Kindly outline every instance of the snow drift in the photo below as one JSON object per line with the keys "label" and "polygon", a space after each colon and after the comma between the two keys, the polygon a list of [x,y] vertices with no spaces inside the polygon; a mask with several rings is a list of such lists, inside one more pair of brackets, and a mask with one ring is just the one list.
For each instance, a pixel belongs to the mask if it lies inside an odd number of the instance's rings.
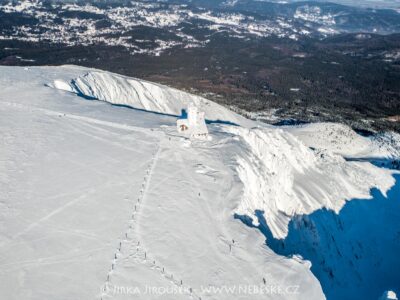
{"label": "snow drift", "polygon": [[129,106],[133,108],[170,115],[181,116],[182,112],[192,103],[196,105],[200,110],[205,112],[207,120],[212,121],[229,122],[237,124],[244,124],[249,122],[246,119],[207,99],[181,91],[176,89],[142,80],[122,76],[102,71],[92,71],[73,79],[68,83],[63,83],[60,81],[55,82],[54,86],[59,89],[66,90],[70,90],[82,96],[89,98],[108,102],[112,104],[123,105]]}
{"label": "snow drift", "polygon": [[400,134],[393,132],[385,132],[369,136],[369,137],[358,134],[347,125],[335,123],[313,123],[304,125],[284,127],[284,130],[293,134],[306,145],[313,148],[322,149],[347,157],[388,158],[400,158]]}
{"label": "snow drift", "polygon": [[343,157],[324,150],[312,150],[291,134],[282,130],[273,128],[259,128],[251,129],[227,127],[227,131],[239,136],[245,143],[247,151],[237,156],[238,165],[237,172],[244,185],[243,197],[235,214],[250,216],[257,225],[256,211],[264,212],[265,219],[274,237],[281,238],[286,237],[288,224],[293,216],[301,214],[308,214],[323,207],[338,212],[348,200],[356,198],[371,198],[370,189],[377,188],[384,194],[396,183],[390,173],[371,164],[355,162],[347,162]]}

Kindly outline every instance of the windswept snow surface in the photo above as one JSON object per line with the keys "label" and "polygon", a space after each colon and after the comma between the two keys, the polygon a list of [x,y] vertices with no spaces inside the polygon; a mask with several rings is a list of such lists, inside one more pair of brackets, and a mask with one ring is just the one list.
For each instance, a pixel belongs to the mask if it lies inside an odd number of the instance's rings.
{"label": "windswept snow surface", "polygon": [[394,158],[400,158],[400,135],[393,132],[382,133],[370,137],[366,137],[358,134],[346,125],[334,123],[315,123],[313,124],[309,124],[290,127],[285,127],[285,130],[291,133],[301,140],[307,146],[314,148],[327,150],[345,157]]}
{"label": "windswept snow surface", "polygon": [[[49,83],[68,81],[94,71],[70,66],[30,68],[0,67],[0,128],[1,132],[0,189],[1,208],[0,229],[0,299],[171,299],[204,299],[320,299],[324,298],[320,285],[304,262],[281,257],[265,246],[263,235],[233,219],[233,211],[240,201],[242,186],[230,165],[235,162],[229,136],[220,131],[221,124],[209,125],[215,137],[213,142],[190,143],[176,134],[176,117],[110,105],[102,101],[88,101],[68,91],[49,88]],[[264,295],[251,291],[256,288],[266,288]]]}
{"label": "windswept snow surface", "polygon": [[[256,211],[261,211],[275,239],[287,237],[290,220],[300,214],[310,214],[324,208],[339,212],[346,202],[356,198],[371,199],[370,188],[377,188],[384,195],[394,185],[393,170],[378,167],[365,160],[358,161],[354,151],[351,161],[330,147],[310,147],[311,139],[302,131],[265,126],[245,119],[208,100],[159,85],[102,71],[72,66],[22,68],[0,66],[0,299],[250,299],[325,299],[321,285],[310,269],[311,263],[298,256],[281,256],[268,247],[263,233],[245,225],[234,215],[247,216],[257,225]],[[189,102],[197,103],[205,113],[208,120],[219,120],[208,125],[213,141],[189,141],[176,133],[176,119]],[[365,155],[372,148],[376,157],[395,157],[398,150],[396,142],[381,148],[394,138],[392,134],[369,140],[368,148],[362,149]],[[398,287],[380,285],[380,294]],[[363,299],[369,290],[362,285]]]}
{"label": "windswept snow surface", "polygon": [[345,203],[346,199],[370,197],[370,188],[378,188],[384,195],[395,184],[394,179],[388,171],[369,164],[354,163],[350,164],[342,157],[323,150],[313,150],[305,146],[301,141],[285,131],[274,128],[268,129],[264,128],[248,129],[238,127],[236,128],[227,128],[228,132],[234,133],[244,141],[248,149],[244,154],[238,156],[238,174],[244,185],[244,191],[243,198],[236,212],[240,215],[252,216],[258,226],[255,212],[259,210],[263,211],[269,227],[275,238],[283,238],[287,235],[288,224],[292,217],[299,214],[308,214],[317,209],[324,208],[331,209],[338,213]]}

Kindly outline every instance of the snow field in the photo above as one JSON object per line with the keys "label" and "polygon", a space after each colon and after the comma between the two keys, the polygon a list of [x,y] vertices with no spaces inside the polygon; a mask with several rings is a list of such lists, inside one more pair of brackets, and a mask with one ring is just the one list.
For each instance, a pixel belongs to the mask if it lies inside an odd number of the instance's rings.
{"label": "snow field", "polygon": [[[334,124],[313,124],[300,127],[277,128],[250,121],[208,100],[159,85],[102,71],[70,66],[61,67],[0,68],[0,214],[1,291],[6,299],[125,299],[131,297],[122,287],[139,289],[136,299],[266,299],[325,299],[320,283],[310,270],[312,264],[299,256],[289,257],[279,255],[266,245],[264,234],[234,218],[234,214],[252,218],[253,225],[258,225],[260,210],[274,238],[282,240],[288,236],[288,225],[299,215],[310,215],[325,208],[338,215],[347,204],[355,199],[374,200],[370,189],[375,189],[385,196],[395,183],[393,176],[397,171],[381,167],[368,159],[396,159],[399,152],[398,134],[390,133],[368,138],[359,136],[348,128]],[[218,124],[207,124],[213,141],[187,141],[176,132],[176,119],[189,102],[197,104],[209,120],[219,120]],[[298,287],[298,293],[266,294],[231,293],[228,289],[217,292],[212,288],[250,286]],[[179,294],[143,294],[148,286],[181,289]]]}

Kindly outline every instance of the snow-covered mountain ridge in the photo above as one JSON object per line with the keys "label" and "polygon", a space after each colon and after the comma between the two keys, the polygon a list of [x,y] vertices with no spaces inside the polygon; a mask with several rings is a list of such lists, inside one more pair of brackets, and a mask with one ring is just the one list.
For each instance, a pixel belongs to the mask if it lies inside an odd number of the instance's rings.
{"label": "snow-covered mountain ridge", "polygon": [[[1,132],[0,191],[2,211],[0,222],[1,290],[7,299],[70,299],[72,290],[75,298],[122,299],[128,297],[120,287],[136,287],[141,292],[135,296],[141,299],[265,299],[266,295],[272,299],[320,299],[344,288],[342,280],[329,279],[331,262],[341,263],[341,255],[329,250],[336,245],[328,236],[348,244],[347,238],[360,243],[363,250],[351,250],[357,255],[376,253],[376,259],[391,262],[400,246],[397,199],[393,194],[398,186],[396,179],[398,171],[388,168],[394,164],[387,163],[382,166],[378,162],[392,162],[399,159],[399,136],[393,133],[372,137],[360,136],[347,127],[334,124],[318,124],[277,128],[248,120],[208,100],[157,84],[96,70],[72,66],[26,68],[0,67],[0,128]],[[385,222],[392,229],[380,237],[391,251],[376,251],[379,244],[379,234],[371,241],[340,231],[341,214],[351,202],[377,203],[376,193],[386,196],[379,211],[389,216]],[[387,272],[386,265],[357,264],[355,258],[346,255],[355,261],[350,273],[365,273],[369,276],[347,275],[358,284],[353,290],[366,299],[376,299],[387,290],[398,291],[396,271]],[[293,225],[299,216],[310,216],[322,210],[331,211],[339,220],[328,224],[329,234],[324,233],[325,227],[315,221],[315,236],[326,249],[316,258],[303,250],[309,245],[306,238],[292,246]],[[177,118],[190,101],[205,110],[212,141],[191,141],[179,136],[175,128]],[[251,294],[228,291],[216,292],[209,288],[249,286],[280,287],[281,293]],[[147,286],[176,289],[180,287],[183,291],[177,294],[143,294]],[[275,240],[287,242],[290,249],[284,252],[270,243]],[[251,228],[265,223],[272,235]],[[251,226],[245,226],[236,216],[253,220]],[[51,288],[38,289],[43,278]],[[357,227],[365,223],[360,217]],[[387,281],[376,281],[379,275]],[[309,262],[294,254],[302,254]]]}
{"label": "snow-covered mountain ridge", "polygon": [[181,116],[183,110],[186,110],[190,103],[194,104],[206,113],[209,122],[230,122],[236,124],[249,124],[249,121],[215,103],[204,98],[154,83],[118,75],[106,72],[101,72],[94,71],[85,74],[67,82],[56,80],[50,86],[75,93],[90,99],[95,99],[118,105],[126,105],[134,108],[168,115]]}

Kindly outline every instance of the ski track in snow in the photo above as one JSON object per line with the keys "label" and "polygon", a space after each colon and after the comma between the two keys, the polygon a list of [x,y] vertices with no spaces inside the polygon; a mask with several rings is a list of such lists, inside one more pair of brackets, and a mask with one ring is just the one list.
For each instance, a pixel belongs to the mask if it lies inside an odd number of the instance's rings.
{"label": "ski track in snow", "polygon": [[156,135],[158,133],[146,129],[130,125],[107,121],[97,119],[73,114],[65,113],[47,109],[41,108],[31,107],[16,103],[0,101],[1,104],[21,109],[25,109],[30,111],[34,111],[43,112],[51,116],[65,117],[70,119],[82,121],[93,124],[106,126],[114,128],[132,131],[143,132],[148,134],[152,134]]}
{"label": "ski track in snow", "polygon": [[158,264],[156,259],[150,255],[139,239],[139,232],[137,231],[138,219],[142,207],[146,198],[147,191],[149,190],[151,179],[162,149],[162,143],[163,139],[161,138],[158,144],[145,174],[138,197],[134,205],[131,217],[128,222],[129,225],[123,234],[118,246],[115,252],[109,272],[103,285],[100,299],[104,300],[108,298],[112,298],[111,292],[113,288],[112,280],[112,276],[117,269],[117,265],[122,260],[128,261],[128,260],[133,259],[136,263],[140,263],[155,271],[171,283],[185,291],[189,291],[188,295],[192,299],[202,299],[192,287],[183,285],[183,279],[174,278],[173,273],[167,274],[166,268],[159,264]]}
{"label": "ski track in snow", "polygon": [[[106,296],[109,296],[109,286],[111,283],[111,277],[122,255],[123,247],[123,243],[133,243],[135,238],[131,235],[135,233],[134,230],[135,217],[139,211],[139,210],[144,199],[145,193],[147,191],[151,176],[158,159],[159,152],[161,151],[161,141],[160,141],[148,167],[142,183],[139,195],[134,205],[130,220],[128,222],[129,225],[125,231],[119,243],[119,245],[115,252],[111,267],[108,273],[107,272],[107,277],[102,289],[101,299],[105,299]],[[138,247],[140,246],[140,242],[138,242]]]}
{"label": "ski track in snow", "polygon": [[20,232],[16,234],[14,238],[18,238],[31,230],[37,226],[38,226],[43,222],[58,214],[59,213],[69,207],[72,206],[85,198],[89,195],[95,191],[93,189],[82,195],[68,202],[64,205],[56,209],[50,213],[43,217],[37,221],[32,223],[26,228]]}
{"label": "ski track in snow", "polygon": [[[132,249],[128,249],[128,258],[134,258],[137,262],[146,264],[150,268],[158,272],[164,278],[168,280],[173,284],[190,292],[189,297],[201,300],[201,299],[192,288],[183,286],[183,280],[174,279],[173,274],[168,275],[163,267],[157,264],[155,259],[151,258],[146,250],[141,246],[137,236],[139,234],[135,231],[134,224],[137,219],[136,215],[140,214],[140,209],[144,200],[149,187],[150,180],[161,150],[162,137],[157,146],[147,170],[141,186],[139,195],[134,205],[132,214],[130,220],[128,221],[129,225],[123,235],[115,252],[112,263],[104,284],[102,288],[101,299],[105,299],[109,296],[112,276],[116,268],[117,264],[123,257],[123,246],[136,245],[136,251],[131,255]],[[112,122],[71,114],[64,113],[47,109],[29,107],[21,104],[10,102],[1,102],[1,104],[24,110],[37,111],[53,116],[65,117],[71,119],[85,122],[90,124],[101,125],[119,129],[139,131],[149,133],[153,133],[150,130],[123,124]],[[61,207],[55,210],[38,221],[32,224],[16,235],[18,237],[28,232],[35,227],[41,222],[50,218],[66,208],[82,200],[87,194],[80,196]],[[49,262],[50,264],[70,262],[70,260],[57,261]],[[33,261],[27,261],[21,263],[37,263],[37,259]]]}
{"label": "ski track in snow", "polygon": [[[162,138],[161,138],[145,176],[141,188],[139,196],[134,206],[129,225],[119,243],[119,245],[115,252],[111,267],[108,273],[104,284],[102,288],[101,299],[105,299],[109,297],[112,276],[116,268],[117,262],[123,257],[123,246],[133,244],[137,245],[132,255],[132,249],[127,250],[129,254],[127,258],[132,258],[137,262],[141,263],[158,272],[160,275],[171,283],[185,291],[189,291],[188,296],[193,299],[202,299],[193,288],[183,285],[184,280],[174,278],[173,274],[167,274],[165,267],[157,264],[155,259],[150,257],[147,251],[141,246],[134,228],[134,223],[138,221],[136,216],[139,212],[147,192],[153,171],[157,162],[161,149]],[[116,123],[78,115],[60,112],[42,108],[30,107],[16,103],[2,101],[1,104],[11,107],[25,110],[42,112],[48,115],[68,118],[74,120],[83,121],[89,124],[100,125],[124,130],[144,132],[148,134],[158,135],[157,133],[146,129],[129,125]],[[59,212],[81,200],[84,195],[71,201],[62,207],[57,209],[37,222],[33,223],[16,235],[21,236],[33,228],[39,225],[40,221],[45,221]],[[54,264],[59,262],[50,262]],[[34,263],[33,261],[28,263]]]}

